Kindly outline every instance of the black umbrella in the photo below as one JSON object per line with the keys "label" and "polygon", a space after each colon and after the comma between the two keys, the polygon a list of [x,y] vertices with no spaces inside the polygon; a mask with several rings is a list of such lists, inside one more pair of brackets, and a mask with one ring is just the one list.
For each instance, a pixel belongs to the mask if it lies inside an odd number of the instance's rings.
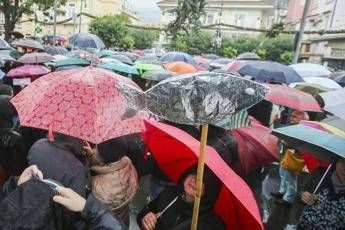
{"label": "black umbrella", "polygon": [[301,76],[292,68],[281,64],[276,62],[264,61],[256,61],[243,64],[237,71],[242,75],[248,75],[252,77],[257,81],[261,82],[278,83],[282,83],[289,84],[295,82],[304,82]]}
{"label": "black umbrella", "polygon": [[131,59],[124,55],[120,54],[115,54],[117,55],[113,55],[106,58],[109,58],[114,59],[122,62],[127,64],[131,64],[132,66],[133,62]]}
{"label": "black umbrella", "polygon": [[49,54],[54,55],[65,55],[69,52],[68,51],[65,47],[59,46],[48,45],[44,45],[44,51]]}
{"label": "black umbrella", "polygon": [[259,60],[261,59],[260,56],[259,56],[255,53],[246,52],[244,53],[243,53],[239,55],[238,55],[236,59],[239,60]]}
{"label": "black umbrella", "polygon": [[205,54],[201,56],[206,59],[213,60],[219,59],[219,56],[214,54]]}
{"label": "black umbrella", "polygon": [[177,74],[167,70],[154,70],[152,71],[148,71],[144,73],[141,77],[148,80],[156,81],[158,82],[166,79],[176,75]]}
{"label": "black umbrella", "polygon": [[132,62],[137,61],[135,60],[139,58],[140,57],[135,54],[128,52],[120,52],[117,54],[123,55],[129,58],[129,60],[130,58]]}
{"label": "black umbrella", "polygon": [[75,48],[91,48],[100,49],[105,48],[105,45],[101,39],[96,35],[88,33],[79,33],[74,35],[69,38],[69,43]]}
{"label": "black umbrella", "polygon": [[345,87],[345,71],[340,71],[342,72],[336,72],[334,76],[331,78],[343,87]]}

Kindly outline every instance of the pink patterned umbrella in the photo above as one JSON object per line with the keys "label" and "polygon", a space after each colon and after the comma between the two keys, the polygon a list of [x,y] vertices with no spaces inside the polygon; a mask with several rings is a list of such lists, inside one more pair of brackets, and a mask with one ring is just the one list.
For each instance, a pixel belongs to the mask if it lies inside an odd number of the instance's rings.
{"label": "pink patterned umbrella", "polygon": [[49,73],[50,71],[49,69],[43,66],[37,65],[24,65],[10,70],[7,74],[6,76],[9,77],[15,78],[20,77],[39,76],[44,75]]}
{"label": "pink patterned umbrella", "polygon": [[53,60],[54,59],[53,56],[47,53],[43,52],[42,53],[36,52],[32,52],[34,53],[29,53],[25,54],[17,60],[18,62],[22,63],[31,64],[35,64],[49,62]]}
{"label": "pink patterned umbrella", "polygon": [[91,67],[83,67],[52,73],[44,76],[32,83],[17,95],[11,101],[18,111],[21,125],[49,130],[50,135],[54,131],[82,139],[96,144],[120,136],[140,132],[144,130],[144,126],[141,114],[126,120],[121,120],[121,117],[127,107],[127,103],[125,99],[115,86],[116,82],[123,82],[138,87],[134,82],[129,79],[103,69]]}

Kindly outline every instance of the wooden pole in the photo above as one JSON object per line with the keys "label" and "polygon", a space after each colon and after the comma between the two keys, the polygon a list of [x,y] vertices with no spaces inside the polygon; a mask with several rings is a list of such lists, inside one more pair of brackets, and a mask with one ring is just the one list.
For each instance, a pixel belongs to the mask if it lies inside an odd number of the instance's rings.
{"label": "wooden pole", "polygon": [[199,210],[201,197],[202,195],[202,185],[204,168],[205,156],[206,145],[207,141],[208,129],[208,124],[206,124],[202,126],[202,130],[200,146],[197,173],[197,183],[196,194],[194,202],[193,215],[192,221],[191,230],[196,230],[197,228]]}

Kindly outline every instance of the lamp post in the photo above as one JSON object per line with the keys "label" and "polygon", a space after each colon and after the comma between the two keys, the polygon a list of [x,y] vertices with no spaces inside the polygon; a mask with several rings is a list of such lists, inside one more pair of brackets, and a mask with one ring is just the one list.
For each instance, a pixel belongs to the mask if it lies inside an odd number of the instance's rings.
{"label": "lamp post", "polygon": [[55,45],[56,33],[56,28],[57,14],[57,0],[54,0],[54,6],[53,4],[54,10],[54,17],[53,15],[54,19],[54,24],[53,35],[54,43]]}
{"label": "lamp post", "polygon": [[83,5],[83,1],[85,0],[80,0],[80,9],[79,24],[79,33],[81,33],[81,29],[82,19]]}

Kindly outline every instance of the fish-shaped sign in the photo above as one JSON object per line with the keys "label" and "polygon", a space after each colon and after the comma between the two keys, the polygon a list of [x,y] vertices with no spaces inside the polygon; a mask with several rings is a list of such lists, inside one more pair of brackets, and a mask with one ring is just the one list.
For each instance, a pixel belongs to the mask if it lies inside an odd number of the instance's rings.
{"label": "fish-shaped sign", "polygon": [[182,75],[172,77],[161,82],[144,92],[124,83],[117,83],[117,87],[127,100],[128,108],[121,118],[126,119],[134,115],[139,111],[147,111],[165,119],[176,123],[193,125],[202,124],[210,124],[218,122],[237,112],[244,110],[250,107],[264,99],[268,89],[263,85],[253,81],[227,74],[217,73],[201,72],[203,73]]}

